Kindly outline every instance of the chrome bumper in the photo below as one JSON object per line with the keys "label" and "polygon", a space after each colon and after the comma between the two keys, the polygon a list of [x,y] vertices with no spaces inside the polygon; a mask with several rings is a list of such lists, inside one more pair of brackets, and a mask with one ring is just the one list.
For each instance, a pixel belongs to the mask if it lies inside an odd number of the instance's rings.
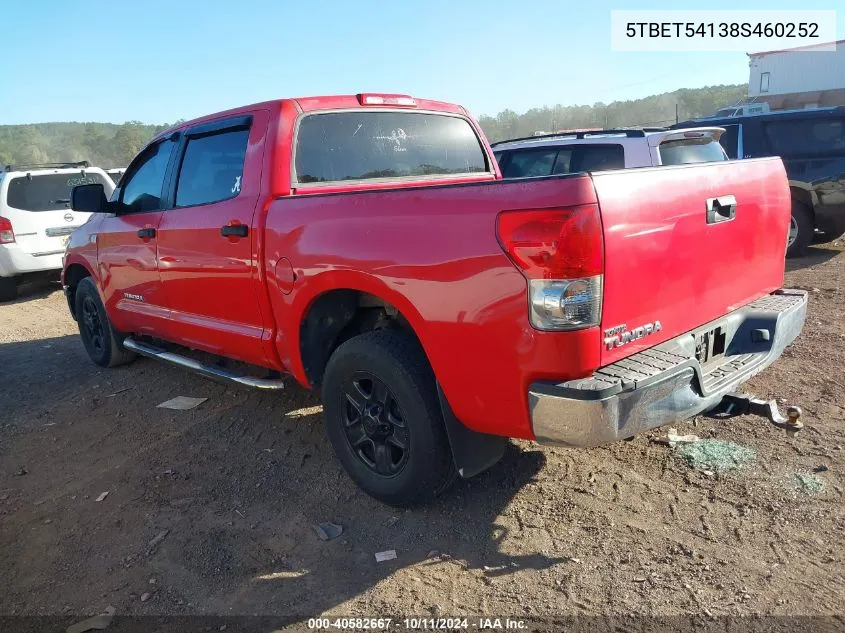
{"label": "chrome bumper", "polygon": [[[537,382],[529,386],[529,405],[533,432],[538,442],[581,447],[597,446],[630,437],[646,430],[691,417],[716,407],[725,395],[773,363],[802,330],[806,315],[807,293],[799,290],[780,290],[699,328],[601,369],[588,378],[558,383]],[[698,335],[720,326],[726,337],[724,355],[702,366],[696,359],[695,351]]]}

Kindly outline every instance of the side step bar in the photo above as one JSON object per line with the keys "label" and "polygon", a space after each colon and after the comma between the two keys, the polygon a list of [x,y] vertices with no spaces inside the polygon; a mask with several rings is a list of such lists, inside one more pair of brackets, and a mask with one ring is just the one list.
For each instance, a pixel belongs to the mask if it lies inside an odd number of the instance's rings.
{"label": "side step bar", "polygon": [[230,373],[221,368],[207,365],[193,359],[144,343],[135,340],[128,336],[122,344],[125,348],[141,355],[169,362],[210,378],[220,379],[263,390],[278,390],[284,388],[284,383],[282,379],[270,379],[245,376]]}

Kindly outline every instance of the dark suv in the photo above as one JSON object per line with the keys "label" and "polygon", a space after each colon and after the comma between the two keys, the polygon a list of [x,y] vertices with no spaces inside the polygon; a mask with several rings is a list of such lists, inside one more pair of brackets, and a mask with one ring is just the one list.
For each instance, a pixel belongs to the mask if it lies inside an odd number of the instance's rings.
{"label": "dark suv", "polygon": [[780,156],[784,162],[792,193],[792,218],[787,256],[798,256],[804,253],[811,241],[830,242],[845,234],[845,107],[801,110],[794,110],[724,118],[703,118],[676,124],[673,128],[683,128],[713,125],[726,129],[719,140],[730,158],[750,158],[766,156]]}

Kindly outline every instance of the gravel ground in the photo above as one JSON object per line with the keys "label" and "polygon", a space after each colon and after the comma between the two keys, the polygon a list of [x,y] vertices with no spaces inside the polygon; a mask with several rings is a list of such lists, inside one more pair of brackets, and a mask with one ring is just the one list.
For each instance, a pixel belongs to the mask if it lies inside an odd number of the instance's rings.
{"label": "gravel ground", "polygon": [[[514,441],[502,463],[425,508],[399,512],[367,498],[345,477],[324,436],[318,398],[294,385],[282,394],[264,394],[218,384],[145,358],[115,370],[101,370],[88,361],[57,283],[28,287],[18,301],[0,305],[0,565],[3,581],[0,615],[60,615],[78,619],[113,606],[119,614],[255,614],[291,617],[303,622],[312,615],[507,615],[525,617],[596,615],[842,615],[845,605],[845,528],[843,459],[845,398],[845,249],[841,243],[812,248],[809,257],[788,262],[787,286],[810,289],[810,311],[804,333],[777,363],[747,386],[757,396],[783,398],[804,408],[806,429],[793,438],[758,418],[700,419],[676,425],[679,432],[734,442],[753,451],[753,458],[736,471],[714,472],[691,468],[665,443],[666,428],[594,451],[551,449]],[[209,398],[199,408],[183,412],[155,408],[158,403],[179,395]],[[311,526],[324,520],[343,525],[343,535],[329,542],[320,541]],[[397,559],[376,563],[373,553],[393,549]]]}

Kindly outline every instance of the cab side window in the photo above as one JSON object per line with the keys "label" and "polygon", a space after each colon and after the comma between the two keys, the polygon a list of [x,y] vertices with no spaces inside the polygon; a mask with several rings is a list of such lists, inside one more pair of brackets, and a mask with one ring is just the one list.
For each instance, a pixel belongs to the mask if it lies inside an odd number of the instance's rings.
{"label": "cab side window", "polygon": [[122,180],[122,188],[120,200],[123,205],[123,213],[129,213],[154,211],[163,209],[162,199],[163,185],[169,159],[175,143],[170,140],[165,140],[147,148],[142,154],[138,156]]}
{"label": "cab side window", "polygon": [[179,173],[176,194],[176,207],[194,206],[217,202],[238,196],[241,190],[245,157],[250,129],[236,129],[188,139]]}

